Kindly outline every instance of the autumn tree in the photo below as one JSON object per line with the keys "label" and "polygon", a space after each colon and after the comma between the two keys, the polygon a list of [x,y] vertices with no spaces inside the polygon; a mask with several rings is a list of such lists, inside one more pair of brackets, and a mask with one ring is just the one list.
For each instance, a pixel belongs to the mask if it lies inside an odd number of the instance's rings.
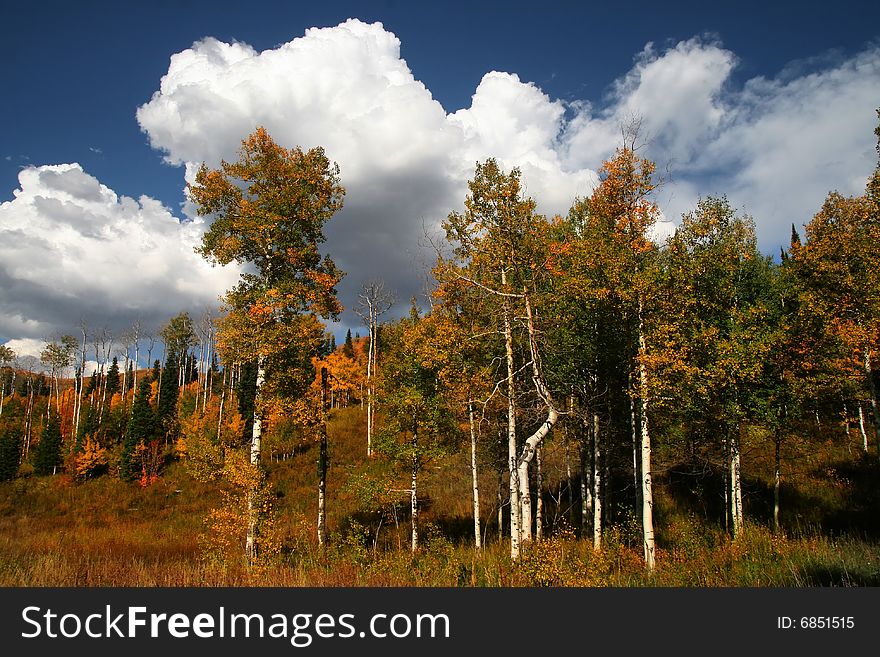
{"label": "autumn tree", "polygon": [[582,499],[589,502],[593,517],[594,545],[599,546],[602,518],[602,488],[608,489],[608,482],[602,482],[603,470],[607,473],[611,433],[622,435],[628,425],[632,443],[631,462],[642,528],[645,563],[650,570],[654,564],[653,493],[651,465],[650,403],[648,374],[645,364],[646,271],[657,250],[649,235],[659,213],[652,197],[657,186],[654,163],[637,155],[634,140],[622,147],[600,168],[600,183],[589,198],[576,200],[552,247],[548,268],[559,275],[559,285],[564,295],[582,305],[583,315],[570,306],[564,310],[578,317],[584,333],[579,337],[557,330],[558,336],[574,347],[579,366],[562,365],[573,377],[571,391],[579,401],[582,427],[593,449],[582,450],[582,481],[590,481],[590,488],[584,487]]}
{"label": "autumn tree", "polygon": [[419,475],[431,460],[439,455],[455,436],[455,429],[444,392],[441,375],[449,351],[436,343],[448,341],[448,337],[431,318],[421,318],[414,302],[409,317],[400,321],[396,326],[387,328],[389,343],[384,362],[380,396],[387,418],[384,425],[376,436],[375,449],[394,460],[408,470],[411,517],[411,551],[415,554],[419,545]]}
{"label": "autumn tree", "polygon": [[[359,303],[356,311],[368,328],[368,345],[366,379],[367,413],[367,456],[371,456],[374,424],[374,378],[377,372],[379,345],[378,337],[379,323],[379,318],[390,309],[394,302],[394,294],[385,288],[384,282],[375,280],[364,284],[359,295]],[[349,329],[346,340],[348,346],[351,334]]]}
{"label": "autumn tree", "polygon": [[880,345],[880,255],[877,248],[880,238],[880,182],[879,164],[862,196],[847,198],[836,192],[829,194],[820,210],[807,226],[803,245],[793,245],[790,258],[802,292],[799,300],[803,314],[812,316],[825,333],[832,353],[840,349],[835,368],[841,375],[830,380],[836,398],[846,397],[848,393],[840,391],[848,381],[859,380],[861,384],[855,395],[860,408],[864,402],[871,411],[876,437],[880,442],[878,406],[874,369],[875,354]]}
{"label": "autumn tree", "polygon": [[653,286],[649,338],[653,344],[644,358],[648,369],[653,373],[651,389],[659,407],[683,417],[689,430],[713,437],[711,444],[722,447],[726,459],[728,512],[734,537],[740,536],[744,522],[740,436],[744,424],[762,393],[764,377],[770,365],[770,348],[774,340],[771,309],[773,286],[769,260],[758,252],[753,223],[750,218],[737,216],[725,198],[709,198],[700,201],[696,210],[683,216],[682,223],[669,243]]}
{"label": "autumn tree", "polygon": [[[492,158],[483,163],[477,163],[473,179],[469,181],[464,213],[452,212],[443,224],[447,239],[453,246],[453,257],[439,262],[435,272],[443,287],[441,294],[452,303],[462,287],[477,291],[485,298],[482,307],[488,330],[497,331],[502,337],[505,369],[502,387],[507,399],[508,464],[511,518],[511,556],[519,558],[521,543],[531,541],[532,515],[528,472],[537,450],[560,416],[550,390],[546,385],[534,311],[541,277],[545,274],[543,264],[546,258],[547,221],[535,212],[536,204],[532,199],[523,197],[519,169],[505,173]],[[517,426],[518,402],[522,390],[517,381],[519,368],[515,352],[521,347],[527,354],[524,370],[530,379],[530,391],[545,415],[530,435],[519,441]]]}
{"label": "autumn tree", "polygon": [[[224,265],[233,262],[250,265],[237,284],[225,297],[228,314],[220,327],[220,348],[236,354],[239,359],[256,361],[255,406],[250,449],[250,466],[260,469],[262,426],[265,409],[264,385],[272,386],[271,379],[292,372],[275,366],[292,347],[301,353],[316,351],[324,332],[311,317],[335,317],[340,310],[335,288],[342,275],[329,257],[322,257],[318,247],[324,242],[323,225],[341,208],[344,191],[339,182],[339,167],[329,161],[322,148],[288,150],[275,143],[263,127],[243,140],[237,162],[222,161],[218,169],[210,169],[203,164],[188,192],[200,215],[213,220],[198,251],[213,264]],[[252,490],[248,496],[248,524],[246,556],[252,563],[258,548],[257,511]],[[295,383],[304,383],[303,389],[313,377],[310,372]],[[295,387],[284,392],[289,396]]]}

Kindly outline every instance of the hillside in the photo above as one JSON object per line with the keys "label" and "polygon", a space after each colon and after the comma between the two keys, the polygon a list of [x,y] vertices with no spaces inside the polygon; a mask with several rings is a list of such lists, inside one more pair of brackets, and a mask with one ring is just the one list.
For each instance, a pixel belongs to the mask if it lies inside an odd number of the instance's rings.
{"label": "hillside", "polygon": [[[658,560],[654,574],[644,572],[638,526],[622,518],[608,529],[603,548],[597,552],[572,529],[561,441],[549,443],[545,463],[545,538],[514,565],[497,536],[494,473],[484,472],[482,482],[485,548],[475,552],[469,494],[470,471],[461,453],[440,458],[429,468],[422,502],[423,544],[417,556],[409,554],[408,500],[404,494],[371,495],[393,478],[388,462],[364,456],[364,412],[356,407],[334,411],[329,427],[331,458],[327,505],[330,543],[323,554],[318,548],[315,533],[316,445],[302,441],[285,460],[277,457],[266,463],[281,545],[277,560],[249,571],[234,554],[223,558],[217,548],[223,541],[205,524],[210,510],[223,507],[222,485],[199,482],[188,473],[186,464],[170,457],[157,482],[144,488],[106,475],[77,484],[65,475],[24,477],[0,484],[0,586],[307,586],[392,585],[490,586],[563,585],[614,586],[767,586],[880,585],[880,546],[878,542],[878,496],[873,485],[879,471],[874,459],[848,457],[846,445],[830,443],[823,454],[805,455],[783,489],[785,532],[774,536],[766,527],[769,489],[765,469],[772,456],[759,442],[746,452],[747,471],[757,475],[749,479],[746,497],[747,533],[732,543],[710,508],[701,509],[682,475],[672,466],[657,480]],[[241,535],[230,539],[240,550]]]}

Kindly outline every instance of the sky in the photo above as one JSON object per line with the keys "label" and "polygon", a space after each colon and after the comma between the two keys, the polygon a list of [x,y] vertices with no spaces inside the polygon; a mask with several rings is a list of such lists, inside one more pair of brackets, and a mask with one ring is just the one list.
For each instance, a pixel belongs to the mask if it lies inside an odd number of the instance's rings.
{"label": "sky", "polygon": [[761,249],[771,254],[789,239],[791,225],[807,224],[830,190],[859,195],[877,161],[873,131],[880,102],[880,6],[875,2],[785,3],[627,2],[625,7],[587,2],[296,2],[44,2],[5,4],[0,38],[0,342],[35,356],[48,340],[77,331],[81,322],[119,334],[136,321],[153,330],[182,310],[196,316],[218,309],[220,296],[238,280],[238,268],[212,268],[193,251],[206,227],[183,193],[199,164],[235,159],[241,140],[261,124],[283,147],[321,147],[340,166],[345,208],[327,224],[325,250],[347,274],[338,288],[345,311],[332,331],[364,331],[352,310],[362,284],[379,278],[396,293],[398,315],[427,287],[432,251],[426,244],[448,212],[461,209],[475,162],[495,156],[504,168],[520,167],[526,191],[545,215],[564,214],[576,197],[590,194],[601,166],[620,143],[621,125],[640,119],[644,154],[656,162],[664,180],[657,201],[663,214],[657,237],[670,232],[701,196],[725,194],[740,212],[754,217]]}

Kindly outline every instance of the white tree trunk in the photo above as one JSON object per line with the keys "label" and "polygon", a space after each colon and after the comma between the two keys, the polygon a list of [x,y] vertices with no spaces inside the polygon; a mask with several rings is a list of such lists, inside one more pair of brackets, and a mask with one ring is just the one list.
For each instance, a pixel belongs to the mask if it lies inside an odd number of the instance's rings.
{"label": "white tree trunk", "polygon": [[411,515],[412,523],[411,550],[414,555],[418,549],[418,508],[417,485],[417,477],[419,466],[419,459],[416,451],[417,443],[417,438],[415,432],[412,441],[412,446],[413,452],[411,462]]}
{"label": "white tree trunk", "polygon": [[327,415],[327,399],[328,373],[326,368],[321,368],[322,385],[321,390],[321,402],[319,432],[319,468],[318,501],[317,536],[319,545],[322,549],[326,544],[326,513],[325,506],[327,473],[328,467],[326,413]]}
{"label": "white tree trunk", "polygon": [[471,442],[471,464],[473,503],[474,527],[474,540],[476,549],[481,550],[480,512],[479,489],[477,458],[477,444],[474,419],[473,405],[473,401],[469,399],[468,407]]}
{"label": "white tree trunk", "polygon": [[859,426],[862,439],[863,443],[863,450],[867,455],[868,449],[868,440],[867,433],[865,428],[864,411],[860,401],[858,405],[859,415]]}
{"label": "white tree trunk", "polygon": [[523,294],[524,298],[531,359],[532,363],[533,382],[539,397],[547,407],[547,416],[545,420],[534,433],[525,440],[518,462],[518,473],[522,519],[521,536],[523,542],[531,540],[531,501],[529,487],[528,468],[542,442],[552,429],[558,420],[559,414],[554,404],[549,390],[546,386],[542,374],[531,305],[528,294]]}
{"label": "white tree trunk", "polygon": [[228,368],[224,366],[223,375],[223,379],[221,389],[221,397],[219,407],[217,429],[217,442],[219,443],[221,439],[221,432],[224,408],[227,380],[227,372]]}
{"label": "white tree trunk", "polygon": [[[261,398],[261,393],[265,378],[265,356],[259,355],[257,362],[257,371],[254,403],[255,407],[253,421],[252,438],[250,448],[250,462],[252,466],[259,467],[261,462],[262,417]],[[248,525],[246,543],[246,557],[249,565],[253,564],[257,555],[257,547],[256,538],[257,534],[258,512],[255,503],[255,490],[249,490],[247,496]]]}
{"label": "white tree trunk", "polygon": [[738,426],[730,440],[730,461],[729,465],[730,473],[730,493],[729,498],[731,507],[730,512],[732,524],[733,536],[735,540],[742,532],[744,521],[742,501],[741,472],[741,461],[739,443]]}
{"label": "white tree trunk", "polygon": [[639,419],[641,433],[642,513],[644,554],[647,570],[653,570],[655,563],[655,545],[653,519],[653,500],[651,466],[651,444],[648,426],[648,387],[647,370],[642,358],[646,351],[642,313],[642,301],[640,297],[639,304],[639,394],[641,405]]}
{"label": "white tree trunk", "polygon": [[[511,558],[515,560],[519,558],[520,552],[521,531],[520,526],[520,488],[517,463],[516,419],[513,344],[511,321],[511,309],[506,297],[503,306],[503,315],[505,350],[507,371],[508,427],[509,492],[511,547]],[[506,288],[506,272],[502,271],[502,285]]]}
{"label": "white tree trunk", "polygon": [[543,453],[543,448],[540,444],[536,450],[535,462],[536,464],[536,503],[535,524],[536,540],[541,541],[543,537],[543,499],[542,495],[543,483],[542,463]]}
{"label": "white tree trunk", "polygon": [[[371,318],[368,326],[369,337],[367,372],[367,456],[370,457],[372,453],[373,413],[373,360],[375,337],[373,331],[373,325]],[[372,316],[372,306],[370,306],[370,319]]]}
{"label": "white tree trunk", "polygon": [[592,416],[593,425],[592,436],[592,443],[593,451],[591,485],[592,491],[593,545],[594,550],[601,550],[602,540],[602,516],[603,512],[601,462],[603,456],[601,448],[599,413],[594,412]]}

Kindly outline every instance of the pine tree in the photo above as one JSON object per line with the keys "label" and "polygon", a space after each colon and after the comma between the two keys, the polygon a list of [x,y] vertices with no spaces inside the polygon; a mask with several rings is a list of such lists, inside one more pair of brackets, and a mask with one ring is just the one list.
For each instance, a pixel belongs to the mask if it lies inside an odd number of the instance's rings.
{"label": "pine tree", "polygon": [[152,408],[149,403],[150,389],[150,381],[144,377],[140,383],[132,407],[132,415],[128,423],[120,463],[120,478],[129,481],[136,479],[140,474],[140,462],[138,456],[138,447],[145,444],[155,435],[156,427],[156,418]]}
{"label": "pine tree", "polygon": [[13,433],[5,433],[0,438],[0,481],[5,481],[13,479],[17,474],[20,458],[20,441]]}
{"label": "pine tree", "polygon": [[84,392],[84,396],[89,396],[93,392],[98,389],[98,374],[96,368],[92,373]]}
{"label": "pine tree", "polygon": [[58,414],[52,413],[43,431],[41,439],[34,452],[34,470],[37,475],[54,475],[58,467],[62,465],[61,450],[62,438]]}
{"label": "pine tree", "polygon": [[346,336],[343,348],[343,353],[346,357],[350,358],[354,358],[354,353],[352,336],[350,328],[346,334]]}
{"label": "pine tree", "polygon": [[163,383],[157,404],[156,415],[156,429],[168,440],[176,438],[177,426],[177,408],[179,395],[178,378],[178,364],[179,358],[176,352],[170,350],[167,355],[163,377]]}
{"label": "pine tree", "polygon": [[114,356],[110,367],[107,372],[106,379],[106,389],[107,393],[110,398],[115,394],[120,391],[121,385],[118,358]]}

